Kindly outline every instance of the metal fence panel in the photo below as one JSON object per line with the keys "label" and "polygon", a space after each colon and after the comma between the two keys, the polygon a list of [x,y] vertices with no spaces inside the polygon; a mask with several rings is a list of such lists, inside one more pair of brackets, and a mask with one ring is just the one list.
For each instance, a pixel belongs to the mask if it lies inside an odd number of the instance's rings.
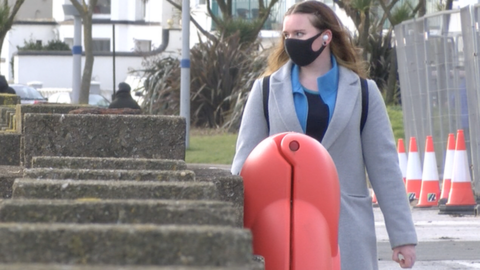
{"label": "metal fence panel", "polygon": [[480,199],[480,178],[475,175],[475,168],[480,168],[480,81],[479,76],[480,66],[476,52],[480,51],[480,32],[479,28],[480,10],[480,4],[473,8],[472,14],[469,6],[460,10],[445,11],[429,15],[422,18],[406,21],[395,27],[396,49],[404,118],[405,138],[416,137],[419,153],[422,157],[426,136],[431,135],[434,141],[439,173],[443,173],[445,155],[449,133],[456,133],[458,129],[463,129],[473,177],[476,187],[476,194]]}

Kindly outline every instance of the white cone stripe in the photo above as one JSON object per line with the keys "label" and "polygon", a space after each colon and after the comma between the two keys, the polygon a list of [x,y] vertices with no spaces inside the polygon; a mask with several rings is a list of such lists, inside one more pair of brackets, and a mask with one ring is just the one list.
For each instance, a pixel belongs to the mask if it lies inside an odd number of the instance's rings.
{"label": "white cone stripe", "polygon": [[451,182],[471,182],[471,178],[469,170],[468,163],[467,154],[465,150],[457,150],[459,151],[455,151],[455,159],[453,167],[453,173]]}
{"label": "white cone stripe", "polygon": [[416,180],[418,179],[422,179],[422,172],[420,160],[418,153],[419,152],[414,152],[409,154],[408,162],[407,167],[407,172],[406,179],[412,179]]}
{"label": "white cone stripe", "polygon": [[445,164],[443,177],[444,181],[446,179],[451,179],[452,175],[454,159],[454,156],[455,150],[447,150],[446,153]]}
{"label": "white cone stripe", "polygon": [[434,152],[426,152],[425,154],[423,171],[422,178],[423,181],[438,181],[439,179],[437,170],[437,166],[435,154]]}
{"label": "white cone stripe", "polygon": [[400,168],[402,173],[402,177],[405,178],[406,178],[407,166],[407,157],[406,153],[398,153],[399,163]]}

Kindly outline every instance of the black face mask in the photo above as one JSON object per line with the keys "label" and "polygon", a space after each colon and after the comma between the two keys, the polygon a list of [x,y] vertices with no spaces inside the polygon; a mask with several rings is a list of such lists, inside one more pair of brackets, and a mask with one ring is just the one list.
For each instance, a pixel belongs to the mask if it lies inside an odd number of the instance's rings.
{"label": "black face mask", "polygon": [[285,45],[285,49],[290,58],[293,62],[299,66],[305,66],[310,64],[322,53],[326,46],[322,44],[321,48],[317,51],[312,51],[312,43],[324,32],[322,32],[308,39],[304,40],[287,38],[284,43]]}

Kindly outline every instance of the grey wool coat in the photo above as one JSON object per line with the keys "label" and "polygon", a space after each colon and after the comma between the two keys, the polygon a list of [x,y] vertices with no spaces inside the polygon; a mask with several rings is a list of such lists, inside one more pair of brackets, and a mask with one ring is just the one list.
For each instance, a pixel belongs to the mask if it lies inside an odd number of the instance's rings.
{"label": "grey wool coat", "polygon": [[[339,79],[337,97],[334,112],[324,137],[321,143],[328,151],[336,165],[340,183],[341,195],[341,206],[339,228],[339,241],[342,270],[378,270],[377,259],[376,238],[371,196],[367,185],[365,169],[371,183],[384,216],[389,237],[392,248],[403,245],[417,243],[417,238],[401,173],[393,134],[382,96],[374,81],[368,80],[369,96],[368,116],[362,133],[360,133],[360,122],[362,107],[362,99],[360,81],[358,75],[345,67],[339,66]],[[303,133],[295,111],[291,82],[291,72],[292,62],[290,61],[270,76],[269,112],[270,128],[269,134],[263,110],[262,83],[261,79],[255,81],[246,105],[237,141],[236,151],[231,170],[233,174],[239,174],[247,157],[257,144],[270,135],[289,131]]]}

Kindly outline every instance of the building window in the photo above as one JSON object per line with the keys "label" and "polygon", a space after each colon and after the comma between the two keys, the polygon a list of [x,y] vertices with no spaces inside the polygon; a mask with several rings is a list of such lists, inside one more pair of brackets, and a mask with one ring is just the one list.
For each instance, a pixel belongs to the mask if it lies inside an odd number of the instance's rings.
{"label": "building window", "polygon": [[111,14],[111,0],[98,0],[97,3],[97,4],[94,9],[94,14]]}
{"label": "building window", "polygon": [[135,51],[146,52],[151,51],[151,41],[149,40],[135,40]]}
{"label": "building window", "polygon": [[93,39],[92,46],[92,50],[95,52],[110,52],[110,39]]}

